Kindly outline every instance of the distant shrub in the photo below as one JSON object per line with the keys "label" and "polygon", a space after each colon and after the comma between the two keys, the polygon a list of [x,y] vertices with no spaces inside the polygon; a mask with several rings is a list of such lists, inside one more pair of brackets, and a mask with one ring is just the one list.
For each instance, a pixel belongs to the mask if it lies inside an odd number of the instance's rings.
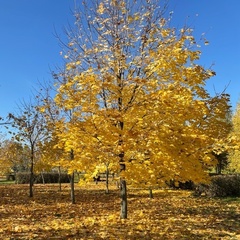
{"label": "distant shrub", "polygon": [[191,180],[183,182],[172,180],[168,181],[165,182],[168,187],[175,189],[190,190],[194,190],[195,185],[194,184]]}
{"label": "distant shrub", "polygon": [[16,175],[15,179],[16,183],[21,184],[25,184],[30,182],[30,173],[28,172],[17,172]]}
{"label": "distant shrub", "polygon": [[203,184],[197,185],[195,189],[194,194],[197,196],[204,195],[210,197],[221,197],[232,196],[236,197],[240,196],[240,176],[238,175],[217,175],[211,177],[211,182],[209,185]]}
{"label": "distant shrub", "polygon": [[[44,173],[40,173],[35,176],[34,184],[35,183],[58,183],[59,181],[59,173],[57,172],[42,172]],[[69,183],[70,181],[69,175],[66,173],[61,173],[61,183]]]}
{"label": "distant shrub", "polygon": [[[58,183],[59,181],[59,174],[56,172],[42,172],[44,173],[35,174],[34,177],[34,183]],[[17,173],[16,174],[16,183],[20,184],[24,184],[29,183],[30,179],[30,173],[28,172],[19,172]],[[70,182],[69,175],[66,173],[61,173],[61,183],[68,183]]]}
{"label": "distant shrub", "polygon": [[9,181],[15,181],[15,173],[8,173],[6,176],[6,180]]}

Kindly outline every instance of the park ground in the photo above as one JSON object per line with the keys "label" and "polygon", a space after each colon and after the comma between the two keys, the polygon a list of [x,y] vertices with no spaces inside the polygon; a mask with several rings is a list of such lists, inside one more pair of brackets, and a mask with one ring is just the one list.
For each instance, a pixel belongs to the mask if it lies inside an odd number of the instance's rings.
{"label": "park ground", "polygon": [[122,239],[126,240],[151,239],[175,239],[179,240],[184,239],[240,239],[240,198],[234,198],[211,199],[203,197],[194,197],[191,192],[180,190],[167,190],[155,189],[153,192],[155,198],[149,198],[149,194],[147,190],[128,187],[128,219],[124,220],[119,218],[120,206],[119,191],[114,184],[110,185],[110,194],[105,194],[105,186],[103,182],[96,184],[92,183],[85,186],[80,186],[76,184],[76,204],[70,204],[70,189],[68,184],[63,184],[61,193],[57,185],[44,185],[38,184],[34,186],[34,196],[31,200],[28,196],[28,185],[4,184],[0,184],[0,239],[92,239],[96,240],[101,239]]}

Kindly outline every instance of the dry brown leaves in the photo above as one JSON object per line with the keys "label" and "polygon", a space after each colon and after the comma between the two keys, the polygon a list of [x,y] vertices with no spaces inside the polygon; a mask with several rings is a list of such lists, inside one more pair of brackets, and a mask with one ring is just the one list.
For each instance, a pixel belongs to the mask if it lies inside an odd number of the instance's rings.
{"label": "dry brown leaves", "polygon": [[238,200],[230,201],[219,199],[193,198],[190,193],[185,191],[159,190],[154,190],[154,199],[149,199],[147,190],[129,189],[128,193],[129,205],[129,216],[127,220],[122,220],[119,218],[120,206],[119,191],[112,185],[110,194],[104,194],[104,183],[92,184],[85,187],[76,186],[76,205],[70,204],[69,186],[65,185],[60,193],[57,185],[35,185],[33,200],[28,197],[28,185],[0,185],[0,239],[121,239],[128,240],[139,239],[240,239],[240,208]]}

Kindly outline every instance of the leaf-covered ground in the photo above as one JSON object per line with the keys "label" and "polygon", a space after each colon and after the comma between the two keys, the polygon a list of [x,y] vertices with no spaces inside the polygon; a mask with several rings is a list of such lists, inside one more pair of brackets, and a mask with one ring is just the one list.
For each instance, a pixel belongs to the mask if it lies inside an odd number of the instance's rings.
{"label": "leaf-covered ground", "polygon": [[135,240],[143,239],[240,239],[240,199],[218,199],[196,198],[192,197],[190,192],[185,191],[161,190],[155,190],[153,199],[149,198],[147,190],[129,189],[128,194],[129,202],[129,215],[127,220],[121,220],[119,217],[120,205],[119,192],[113,184],[109,195],[104,193],[104,183],[91,184],[85,187],[76,185],[76,205],[70,203],[69,185],[63,185],[63,189],[59,193],[57,185],[35,185],[33,200],[28,197],[28,185],[0,185],[0,239],[114,239]]}

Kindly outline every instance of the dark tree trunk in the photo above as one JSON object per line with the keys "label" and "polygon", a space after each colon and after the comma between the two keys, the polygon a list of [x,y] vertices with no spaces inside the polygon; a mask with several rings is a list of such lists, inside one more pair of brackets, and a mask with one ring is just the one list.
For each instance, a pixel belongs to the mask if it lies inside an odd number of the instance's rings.
{"label": "dark tree trunk", "polygon": [[153,196],[152,188],[149,188],[149,198],[151,198],[152,200]]}
{"label": "dark tree trunk", "polygon": [[120,218],[122,219],[126,219],[127,217],[127,193],[126,180],[121,179],[120,181],[120,185],[121,201],[121,209]]}
{"label": "dark tree trunk", "polygon": [[75,195],[74,182],[74,171],[71,175],[70,180],[71,195],[71,203],[74,204],[76,203],[75,199]]}
{"label": "dark tree trunk", "polygon": [[29,197],[31,197],[32,199],[33,195],[33,191],[34,175],[34,155],[33,148],[32,146],[31,155],[31,159],[30,174],[29,189]]}
{"label": "dark tree trunk", "polygon": [[222,162],[223,161],[219,160],[216,166],[216,172],[217,174],[221,174],[222,172]]}
{"label": "dark tree trunk", "polygon": [[29,197],[33,197],[33,187],[34,177],[33,172],[30,172],[30,179],[29,192]]}
{"label": "dark tree trunk", "polygon": [[108,195],[109,191],[109,170],[107,167],[106,174],[106,192]]}
{"label": "dark tree trunk", "polygon": [[59,190],[61,193],[62,188],[61,187],[61,169],[59,165],[58,170],[59,178],[58,183],[59,181]]}
{"label": "dark tree trunk", "polygon": [[[75,195],[74,182],[74,171],[73,171],[70,177],[70,187],[71,191],[70,189],[71,193],[71,203],[74,204],[76,203],[75,199]],[[74,159],[74,152],[72,148],[70,152],[70,158],[72,162]]]}

